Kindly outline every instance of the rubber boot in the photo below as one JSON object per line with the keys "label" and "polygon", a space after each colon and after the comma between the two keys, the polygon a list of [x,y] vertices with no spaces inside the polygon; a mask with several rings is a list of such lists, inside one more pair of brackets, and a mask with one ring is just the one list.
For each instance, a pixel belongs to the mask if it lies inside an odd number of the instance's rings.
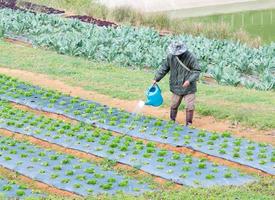
{"label": "rubber boot", "polygon": [[193,119],[194,110],[186,110],[186,126],[192,125]]}
{"label": "rubber boot", "polygon": [[176,120],[178,110],[176,109],[177,110],[173,109],[170,109],[170,119],[175,122]]}

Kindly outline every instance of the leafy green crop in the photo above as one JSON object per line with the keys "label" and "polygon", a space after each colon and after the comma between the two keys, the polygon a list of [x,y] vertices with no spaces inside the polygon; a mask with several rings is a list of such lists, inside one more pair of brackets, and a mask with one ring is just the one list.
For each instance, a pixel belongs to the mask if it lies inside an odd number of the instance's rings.
{"label": "leafy green crop", "polygon": [[1,25],[0,28],[0,38],[4,36],[4,29]]}

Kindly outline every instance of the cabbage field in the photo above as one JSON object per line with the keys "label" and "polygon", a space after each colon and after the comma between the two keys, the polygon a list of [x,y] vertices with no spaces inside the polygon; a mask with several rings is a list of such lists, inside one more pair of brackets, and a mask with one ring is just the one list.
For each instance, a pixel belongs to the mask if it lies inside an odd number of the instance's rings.
{"label": "cabbage field", "polygon": [[85,57],[89,59],[100,61],[112,62],[125,67],[137,67],[141,68],[148,67],[154,69],[160,66],[163,60],[166,56],[166,49],[169,43],[174,40],[184,40],[189,48],[198,58],[203,72],[211,75],[218,83],[223,84],[236,86],[243,85],[248,88],[255,88],[261,90],[272,90],[275,86],[275,60],[274,56],[275,52],[275,43],[257,48],[251,48],[243,44],[230,41],[209,39],[202,37],[195,37],[188,35],[168,36],[160,36],[158,32],[150,28],[138,28],[129,26],[109,27],[99,27],[95,25],[81,22],[78,20],[66,19],[56,16],[52,16],[44,14],[37,14],[7,9],[0,9],[0,29],[4,32],[6,36],[15,37],[22,37],[31,42],[36,46],[46,47],[57,51],[62,54]]}

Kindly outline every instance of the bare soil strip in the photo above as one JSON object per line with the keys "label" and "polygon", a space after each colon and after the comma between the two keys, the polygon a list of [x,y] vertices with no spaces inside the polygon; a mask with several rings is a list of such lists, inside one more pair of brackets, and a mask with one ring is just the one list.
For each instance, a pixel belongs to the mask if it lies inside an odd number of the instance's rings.
{"label": "bare soil strip", "polygon": [[[36,181],[28,177],[17,173],[13,171],[6,168],[0,166],[0,175],[1,175],[9,180],[14,180],[18,181],[18,183],[27,185],[30,189],[35,190],[36,190],[49,194],[61,197],[65,197],[71,199],[80,199],[81,197],[73,193],[67,191],[61,190],[46,184],[39,181]],[[1,133],[1,135],[5,135],[3,134]]]}
{"label": "bare soil strip", "polygon": [[[0,135],[7,137],[11,137],[17,140],[22,141],[27,141],[32,143],[33,144],[43,148],[53,150],[62,153],[69,154],[81,159],[90,160],[99,163],[104,161],[104,158],[99,157],[94,155],[68,148],[63,147],[56,144],[53,144],[43,140],[35,138],[35,137],[25,135],[18,133],[12,132],[5,129],[0,129]],[[152,175],[141,170],[135,170],[133,171],[134,168],[124,164],[118,163],[113,167],[118,171],[126,171],[133,177],[139,178],[147,176],[148,177],[152,177]],[[169,183],[171,182],[163,178],[154,176],[153,178],[154,182],[158,185],[158,188],[163,188],[165,183]],[[183,186],[179,184],[173,184],[170,189],[179,189]]]}
{"label": "bare soil strip", "polygon": [[[244,172],[254,173],[260,175],[266,176],[270,176],[271,175],[258,169],[256,169],[252,167],[240,164],[227,160],[217,157],[201,152],[189,148],[183,147],[175,147],[171,145],[160,143],[155,142],[157,147],[178,153],[190,155],[197,158],[205,158],[214,163],[220,164],[221,165],[228,166],[233,168],[242,170]],[[19,105],[14,103],[11,103],[12,106],[19,109],[30,112],[40,115],[50,117],[54,119],[65,119],[62,121],[70,122],[71,121],[75,123],[77,122],[65,116],[64,116],[43,111],[39,111],[23,105]],[[142,141],[146,145],[149,141],[135,137],[131,136],[134,140],[138,141]],[[113,136],[120,136],[123,134],[115,132],[111,132]],[[91,154],[86,153],[84,154],[89,155],[96,158],[100,158],[99,157],[91,155]],[[77,150],[73,150],[76,151],[77,153]]]}
{"label": "bare soil strip", "polygon": [[[104,95],[91,91],[84,90],[83,88],[71,86],[59,80],[53,79],[46,75],[22,70],[3,68],[5,67],[0,67],[0,73],[17,78],[20,80],[25,81],[38,86],[50,89],[59,91],[63,93],[95,101],[99,103],[107,105],[111,107],[120,108],[131,113],[138,103],[138,101],[130,101],[112,98],[108,96]],[[239,137],[244,137],[253,141],[258,142],[262,142],[270,144],[275,146],[275,141],[272,136],[275,135],[275,130],[260,130],[252,128],[245,127],[240,125],[232,125],[232,123],[226,120],[218,120],[211,116],[200,116],[196,112],[194,122],[194,127],[212,132],[214,131],[219,132],[230,131],[235,135]],[[142,114],[168,120],[169,118],[169,108],[154,108],[147,106],[145,106],[142,111]],[[185,114],[181,111],[179,111],[177,122],[183,122]]]}
{"label": "bare soil strip", "polygon": [[34,13],[41,12],[39,13],[54,14],[61,14],[65,12],[65,11],[58,10],[53,8],[42,5],[32,3],[25,1],[20,1],[20,2],[16,0],[1,0],[0,3],[0,8],[7,8],[15,10],[26,11]]}
{"label": "bare soil strip", "polygon": [[22,46],[31,47],[32,47],[32,44],[31,43],[27,43],[27,42],[11,38],[7,38],[7,37],[3,39],[6,43],[7,42]]}
{"label": "bare soil strip", "polygon": [[40,13],[51,14],[62,14],[66,12],[62,10],[58,10],[54,8],[45,6],[25,1],[21,1],[16,3],[20,4],[19,5],[19,7],[23,7],[22,8],[27,10],[28,11],[36,12]]}

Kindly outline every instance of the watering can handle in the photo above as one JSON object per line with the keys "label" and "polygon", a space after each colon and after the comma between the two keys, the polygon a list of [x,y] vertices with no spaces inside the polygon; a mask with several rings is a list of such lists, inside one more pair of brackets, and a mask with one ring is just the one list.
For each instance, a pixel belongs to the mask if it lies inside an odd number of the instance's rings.
{"label": "watering can handle", "polygon": [[148,89],[146,95],[148,96],[151,88],[155,87],[156,83],[153,83]]}
{"label": "watering can handle", "polygon": [[153,87],[157,87],[159,91],[160,89],[157,83],[153,83],[151,87],[148,89],[147,94],[148,95],[151,88]]}
{"label": "watering can handle", "polygon": [[151,86],[156,86],[160,91],[160,88],[157,83],[156,83]]}

